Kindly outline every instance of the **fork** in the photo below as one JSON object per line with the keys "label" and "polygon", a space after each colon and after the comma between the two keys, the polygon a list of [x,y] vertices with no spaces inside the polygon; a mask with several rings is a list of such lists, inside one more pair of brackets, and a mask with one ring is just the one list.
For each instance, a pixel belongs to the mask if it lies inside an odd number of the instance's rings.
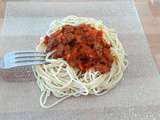
{"label": "fork", "polygon": [[45,63],[45,58],[46,54],[44,52],[30,51],[13,51],[15,52],[10,52],[4,55],[4,57],[0,58],[0,68],[2,69],[6,69],[22,66],[26,66],[30,65],[43,64]]}

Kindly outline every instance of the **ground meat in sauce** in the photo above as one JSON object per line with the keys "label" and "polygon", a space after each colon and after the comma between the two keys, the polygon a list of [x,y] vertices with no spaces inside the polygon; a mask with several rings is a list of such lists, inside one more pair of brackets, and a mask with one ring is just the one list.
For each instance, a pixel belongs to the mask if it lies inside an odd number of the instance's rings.
{"label": "ground meat in sauce", "polygon": [[57,51],[50,57],[57,58],[62,58],[68,62],[72,67],[77,68],[83,72],[85,72],[90,69],[96,69],[94,70],[99,71],[103,74],[109,72],[111,68],[111,66],[113,62],[113,57],[111,54],[110,48],[111,46],[106,42],[105,41],[103,37],[103,32],[99,30],[97,30],[89,24],[81,24],[77,26],[67,25],[63,26],[61,30],[56,31],[56,32],[49,36],[45,36],[44,44],[47,46],[46,52],[49,52],[55,50]]}

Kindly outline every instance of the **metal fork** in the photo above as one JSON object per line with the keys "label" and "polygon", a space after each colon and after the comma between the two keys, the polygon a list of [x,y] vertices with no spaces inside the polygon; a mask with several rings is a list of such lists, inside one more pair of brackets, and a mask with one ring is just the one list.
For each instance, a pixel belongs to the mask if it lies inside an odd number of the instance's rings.
{"label": "metal fork", "polygon": [[40,64],[44,64],[45,62],[45,58],[46,54],[44,52],[28,51],[13,51],[15,52],[10,52],[6,54],[5,54],[3,58],[0,58],[0,68],[3,69],[7,69],[15,67],[24,66],[31,65]]}

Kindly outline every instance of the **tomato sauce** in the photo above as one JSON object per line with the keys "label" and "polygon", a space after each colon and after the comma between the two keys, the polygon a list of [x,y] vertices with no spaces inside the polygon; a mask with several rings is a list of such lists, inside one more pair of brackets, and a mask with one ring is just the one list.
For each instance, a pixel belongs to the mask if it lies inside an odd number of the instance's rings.
{"label": "tomato sauce", "polygon": [[56,58],[62,58],[68,62],[68,64],[74,68],[78,68],[80,71],[85,72],[90,69],[96,69],[94,70],[99,71],[103,74],[109,72],[111,68],[113,61],[113,57],[110,50],[111,45],[110,45],[104,40],[102,31],[96,29],[89,24],[81,24],[77,26],[67,25],[63,26],[62,29],[59,30],[55,32],[49,36],[45,36],[44,43],[47,47],[46,52],[49,52],[55,50],[55,53],[49,57]]}

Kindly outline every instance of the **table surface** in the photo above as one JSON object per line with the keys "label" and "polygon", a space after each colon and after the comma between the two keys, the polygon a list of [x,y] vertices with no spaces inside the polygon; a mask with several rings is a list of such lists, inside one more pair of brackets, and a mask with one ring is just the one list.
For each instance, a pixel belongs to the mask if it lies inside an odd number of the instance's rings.
{"label": "table surface", "polygon": [[143,28],[145,32],[146,36],[148,40],[148,42],[150,46],[152,54],[159,70],[160,73],[160,0],[133,0],[135,1],[135,5],[139,14],[139,16],[143,25]]}
{"label": "table surface", "polygon": [[[29,71],[24,71],[18,72],[22,69],[10,70],[0,70],[1,77],[0,84],[0,93],[1,97],[0,102],[0,119],[12,118],[16,120],[23,118],[27,118],[35,116],[35,118],[43,113],[42,119],[46,119],[47,116],[51,118],[60,119],[66,118],[71,120],[70,118],[75,116],[79,118],[89,118],[93,120],[98,118],[101,119],[110,118],[116,120],[133,118],[138,120],[143,118],[159,120],[160,103],[159,99],[160,87],[159,75],[149,50],[148,44],[138,16],[137,15],[136,10],[131,0],[111,0],[114,2],[94,2],[90,8],[90,2],[74,2],[71,5],[66,2],[58,3],[40,2],[36,9],[37,2],[8,2],[6,7],[5,24],[2,31],[2,36],[0,47],[1,48],[0,54],[9,51],[34,47],[40,36],[45,31],[47,26],[54,18],[70,14],[92,16],[97,18],[101,17],[105,24],[117,30],[120,39],[125,48],[128,55],[129,65],[124,75],[124,81],[119,84],[111,93],[94,99],[90,96],[74,100],[73,98],[67,100],[55,107],[53,111],[43,111],[37,102],[40,96],[36,87],[35,79],[29,75]],[[158,31],[150,31],[154,29],[150,29],[146,34],[153,35]],[[8,44],[10,40],[14,40],[14,43]],[[147,13],[143,13],[144,17],[148,16]],[[139,0],[139,4],[143,5]],[[59,116],[62,112],[63,116]],[[83,0],[76,0],[79,1],[85,1]],[[21,95],[18,98],[17,95]],[[157,23],[154,27],[158,25]],[[28,99],[31,95],[32,97]]]}

